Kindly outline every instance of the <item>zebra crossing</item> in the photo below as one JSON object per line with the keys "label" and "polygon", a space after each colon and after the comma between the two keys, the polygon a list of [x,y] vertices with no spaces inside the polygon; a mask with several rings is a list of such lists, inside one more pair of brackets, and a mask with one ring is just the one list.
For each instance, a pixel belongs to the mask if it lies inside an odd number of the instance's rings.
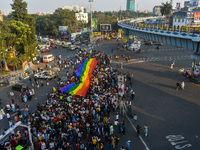
{"label": "zebra crossing", "polygon": [[163,49],[159,49],[159,50],[155,48],[153,49],[143,50],[146,51],[150,52],[155,51],[183,51],[187,49],[181,48],[177,48]]}
{"label": "zebra crossing", "polygon": [[128,63],[127,64],[137,63],[144,62],[152,62],[167,61],[171,61],[176,60],[174,61],[179,60],[189,60],[191,59],[190,56],[186,55],[181,55],[183,56],[166,56],[152,57],[144,57],[133,59]]}

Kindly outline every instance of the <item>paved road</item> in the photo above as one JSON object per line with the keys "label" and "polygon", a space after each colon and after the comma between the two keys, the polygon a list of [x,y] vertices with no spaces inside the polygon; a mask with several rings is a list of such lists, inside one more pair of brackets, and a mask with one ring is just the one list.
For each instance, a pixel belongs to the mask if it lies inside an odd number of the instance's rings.
{"label": "paved road", "polygon": [[[189,82],[181,76],[180,76],[178,72],[180,68],[191,67],[192,61],[190,58],[192,51],[166,45],[160,46],[160,50],[155,50],[156,46],[151,46],[143,45],[144,51],[137,53],[125,51],[118,51],[116,40],[106,41],[100,46],[96,47],[97,50],[101,50],[110,55],[111,53],[111,49],[115,49],[113,54],[131,56],[132,60],[127,64],[122,58],[119,60],[124,62],[124,69],[122,70],[118,68],[118,70],[124,73],[128,71],[132,74],[134,74],[133,87],[136,93],[135,99],[132,105],[132,111],[138,115],[138,122],[134,125],[130,124],[125,116],[120,116],[120,121],[125,120],[127,126],[126,137],[120,137],[120,145],[125,145],[126,140],[131,140],[131,150],[143,150],[147,149],[156,150],[172,150],[181,149],[196,150],[200,149],[200,138],[199,140],[195,137],[200,135],[200,120],[199,116],[200,112],[200,86]],[[133,127],[138,124],[142,126],[147,123],[149,127],[149,134],[147,138],[144,135],[141,131],[141,138],[137,137]],[[67,56],[70,57],[74,56],[74,52],[62,48],[53,50],[49,53],[56,55],[62,54],[62,58]],[[38,99],[29,102],[32,110],[35,108],[37,103],[45,101],[45,96],[38,95]],[[186,84],[185,89],[177,91],[175,89],[175,85],[178,80],[184,80]],[[170,62],[176,59],[176,65],[171,71],[170,67]],[[0,122],[0,127],[7,125],[7,121],[4,120]],[[52,89],[45,89],[40,93],[45,93]],[[116,66],[117,62],[113,60],[113,66]],[[5,93],[9,91],[9,88],[3,90]],[[55,84],[55,82],[51,80],[51,84]],[[39,100],[43,99],[43,101]]]}

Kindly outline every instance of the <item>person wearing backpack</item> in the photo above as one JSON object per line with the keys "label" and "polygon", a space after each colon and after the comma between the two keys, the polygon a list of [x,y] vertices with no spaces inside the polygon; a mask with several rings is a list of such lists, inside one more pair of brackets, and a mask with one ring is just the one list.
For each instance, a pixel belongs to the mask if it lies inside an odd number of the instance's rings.
{"label": "person wearing backpack", "polygon": [[82,143],[80,143],[80,150],[84,150],[85,149],[85,145]]}

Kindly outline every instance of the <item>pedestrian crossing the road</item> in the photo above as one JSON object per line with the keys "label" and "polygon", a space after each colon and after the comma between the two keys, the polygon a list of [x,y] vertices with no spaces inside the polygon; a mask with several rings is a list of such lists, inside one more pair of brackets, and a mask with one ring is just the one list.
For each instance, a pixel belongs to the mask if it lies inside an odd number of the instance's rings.
{"label": "pedestrian crossing the road", "polygon": [[[153,49],[143,50],[146,51],[150,52],[153,51],[184,51],[185,50],[186,52],[186,49],[182,48],[175,48],[163,49],[159,49],[159,50],[155,48]],[[188,51],[188,50],[187,49],[187,51]]]}
{"label": "pedestrian crossing the road", "polygon": [[151,62],[166,61],[181,60],[188,60],[192,59],[189,57],[191,56],[185,55],[181,56],[167,56],[153,57],[144,57],[133,59],[128,63],[127,64],[137,63],[144,62]]}

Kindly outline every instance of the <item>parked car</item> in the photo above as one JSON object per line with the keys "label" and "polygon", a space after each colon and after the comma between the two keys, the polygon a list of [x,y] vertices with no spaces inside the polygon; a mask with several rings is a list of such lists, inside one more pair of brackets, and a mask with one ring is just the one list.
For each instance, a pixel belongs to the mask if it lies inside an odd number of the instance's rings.
{"label": "parked car", "polygon": [[49,48],[45,49],[43,49],[39,50],[43,53],[46,52],[48,52],[51,50]]}
{"label": "parked car", "polygon": [[28,85],[23,83],[18,83],[12,86],[12,88],[13,91],[19,91],[20,92],[28,90]]}
{"label": "parked car", "polygon": [[76,45],[70,45],[69,49],[73,51],[76,49]]}
{"label": "parked car", "polygon": [[4,79],[0,79],[0,87],[3,87],[9,85],[9,82],[7,78],[2,78]]}
{"label": "parked car", "polygon": [[67,48],[71,46],[69,45],[73,44],[71,42],[67,42],[63,44],[63,47],[67,47]]}
{"label": "parked car", "polygon": [[44,70],[44,71],[37,73],[33,76],[36,78],[43,79],[51,79],[55,77],[55,73],[50,70]]}
{"label": "parked car", "polygon": [[77,41],[76,40],[75,45],[78,45],[82,43],[80,41]]}
{"label": "parked car", "polygon": [[153,45],[153,42],[151,41],[147,41],[146,40],[145,45]]}

